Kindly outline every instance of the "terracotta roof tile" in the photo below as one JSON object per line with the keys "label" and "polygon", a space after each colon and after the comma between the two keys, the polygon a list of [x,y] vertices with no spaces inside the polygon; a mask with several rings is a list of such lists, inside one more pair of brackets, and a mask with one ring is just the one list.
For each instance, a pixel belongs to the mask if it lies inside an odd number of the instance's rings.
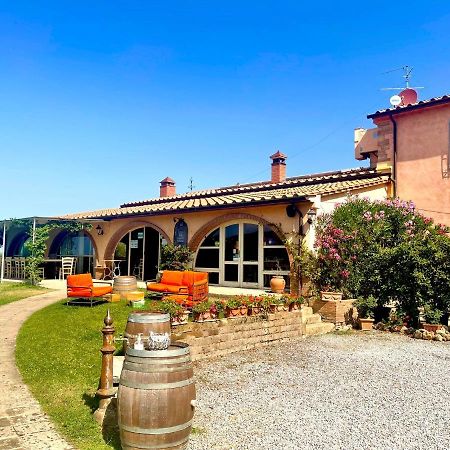
{"label": "terracotta roof tile", "polygon": [[222,208],[232,206],[253,204],[259,202],[276,202],[321,194],[323,195],[347,192],[352,190],[387,183],[389,175],[381,175],[370,169],[356,169],[352,170],[314,175],[313,176],[292,178],[283,183],[246,186],[225,188],[213,190],[203,191],[201,197],[198,192],[192,197],[182,195],[169,198],[157,199],[136,205],[124,206],[114,209],[109,209],[65,215],[64,218],[77,219],[100,218],[111,218],[121,216],[146,215],[169,213],[175,211],[185,212],[196,209]]}
{"label": "terracotta roof tile", "polygon": [[435,106],[441,104],[450,103],[450,94],[449,94],[438,97],[434,97],[426,100],[422,100],[415,103],[396,107],[379,110],[374,113],[368,115],[367,118],[373,118],[387,114],[395,114],[412,110],[420,109],[421,108]]}

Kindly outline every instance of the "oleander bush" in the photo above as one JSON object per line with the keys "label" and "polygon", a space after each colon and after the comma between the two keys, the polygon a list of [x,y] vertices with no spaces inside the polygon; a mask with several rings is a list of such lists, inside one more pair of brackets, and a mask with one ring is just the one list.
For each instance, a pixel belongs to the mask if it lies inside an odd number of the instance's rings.
{"label": "oleander bush", "polygon": [[342,291],[347,298],[353,298],[373,296],[378,299],[379,306],[393,302],[398,304],[399,312],[416,320],[418,315],[417,307],[426,305],[441,312],[446,311],[450,306],[450,240],[447,227],[441,224],[434,224],[432,219],[426,217],[416,210],[413,203],[399,200],[372,201],[363,198],[349,197],[345,202],[337,206],[333,212],[318,219],[316,246],[317,253],[316,268],[312,280],[317,290],[329,290]]}

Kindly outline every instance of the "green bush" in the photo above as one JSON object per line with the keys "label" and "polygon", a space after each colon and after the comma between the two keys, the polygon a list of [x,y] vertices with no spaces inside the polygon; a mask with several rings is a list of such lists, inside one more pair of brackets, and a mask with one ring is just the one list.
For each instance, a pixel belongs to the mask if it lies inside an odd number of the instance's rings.
{"label": "green bush", "polygon": [[342,291],[347,298],[367,297],[371,295],[378,299],[379,306],[393,302],[398,303],[399,312],[417,320],[419,306],[429,305],[442,311],[447,310],[450,305],[450,240],[446,234],[449,229],[416,212],[413,202],[406,202],[398,199],[372,202],[370,200],[350,197],[335,209],[332,214],[322,216],[318,222],[316,246],[317,252],[317,266],[312,280],[317,290],[327,290]]}
{"label": "green bush", "polygon": [[441,319],[443,315],[443,312],[437,309],[436,309],[429,305],[425,305],[424,308],[424,316],[427,324],[440,324]]}
{"label": "green bush", "polygon": [[171,244],[166,244],[161,249],[161,253],[160,270],[173,270],[184,271],[189,269],[193,258],[193,254],[188,247],[182,246],[178,246]]}
{"label": "green bush", "polygon": [[353,301],[353,306],[357,309],[359,317],[367,319],[372,319],[374,315],[374,311],[377,306],[377,300],[371,295],[366,298],[360,297]]}

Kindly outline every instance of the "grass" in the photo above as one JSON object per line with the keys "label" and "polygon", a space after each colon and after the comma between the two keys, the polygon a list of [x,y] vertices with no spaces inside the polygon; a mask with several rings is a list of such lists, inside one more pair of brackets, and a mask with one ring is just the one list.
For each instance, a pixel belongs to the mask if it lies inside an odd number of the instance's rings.
{"label": "grass", "polygon": [[110,308],[117,334],[124,332],[128,315],[132,309],[125,306],[123,302],[99,305],[94,307],[68,307],[61,301],[37,312],[26,321],[18,334],[16,353],[17,364],[26,384],[55,424],[60,432],[80,450],[121,449],[117,435],[102,437],[102,431],[93,418],[92,413],[98,406],[98,401],[95,395],[100,377],[102,336],[101,331],[107,308]]}
{"label": "grass", "polygon": [[38,286],[34,286],[26,283],[14,282],[5,282],[0,284],[0,306],[19,300],[41,293],[47,289]]}
{"label": "grass", "polygon": [[[98,385],[101,368],[101,355],[102,337],[101,330],[106,312],[109,307],[117,335],[124,332],[128,315],[133,310],[121,302],[104,304],[93,307],[67,307],[64,299],[33,314],[22,327],[17,338],[16,356],[17,364],[25,382],[46,413],[50,416],[61,434],[81,450],[121,449],[117,433],[103,436],[101,429],[94,419],[92,414],[98,406],[98,400],[95,395]],[[121,344],[116,345],[121,351]],[[200,434],[202,429],[195,431]]]}

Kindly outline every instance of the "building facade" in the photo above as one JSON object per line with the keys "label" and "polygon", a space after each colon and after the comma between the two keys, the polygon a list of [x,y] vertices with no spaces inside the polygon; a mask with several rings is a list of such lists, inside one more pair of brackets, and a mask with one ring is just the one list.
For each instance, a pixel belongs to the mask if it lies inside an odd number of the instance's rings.
{"label": "building facade", "polygon": [[368,116],[377,127],[366,131],[359,128],[355,130],[355,157],[359,160],[369,159],[371,167],[381,173],[386,171],[392,172],[393,186],[392,195],[404,200],[413,200],[417,209],[437,222],[450,226],[450,181],[449,177],[450,135],[450,96],[443,96],[409,105],[378,111]]}

